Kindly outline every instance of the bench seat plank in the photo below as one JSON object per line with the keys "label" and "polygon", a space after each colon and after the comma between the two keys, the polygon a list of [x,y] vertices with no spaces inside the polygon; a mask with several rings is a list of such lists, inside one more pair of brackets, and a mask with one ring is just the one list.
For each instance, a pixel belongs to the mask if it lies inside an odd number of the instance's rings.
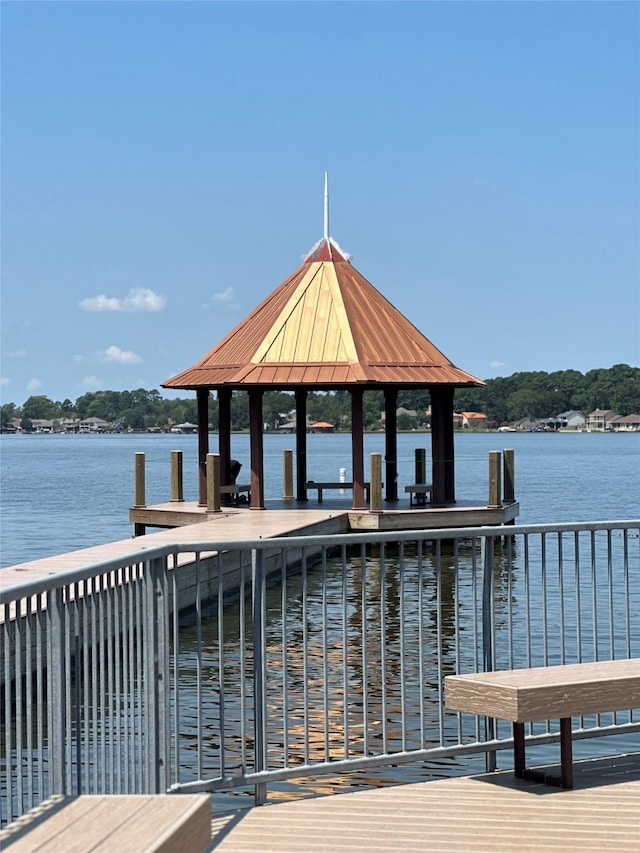
{"label": "bench seat plank", "polygon": [[250,501],[250,484],[231,484],[220,486],[220,494],[224,498],[223,502],[227,505],[232,501],[237,506],[240,504],[242,492],[247,494],[247,500]]}
{"label": "bench seat plank", "polygon": [[0,836],[3,848],[6,844],[13,853],[30,853],[36,849],[45,853],[85,853],[90,850],[100,853],[153,853],[202,853],[211,846],[211,805],[209,795],[82,795],[77,797],[54,797],[38,806],[4,829]]}
{"label": "bench seat plank", "polygon": [[[323,490],[352,490],[354,486],[353,481],[318,481],[310,480],[306,482],[306,490],[316,490],[318,494],[318,502],[323,502]],[[363,483],[367,501],[370,499],[370,482]]]}
{"label": "bench seat plank", "polygon": [[408,493],[410,497],[410,505],[417,504],[415,505],[424,506],[427,501],[427,497],[431,502],[432,484],[430,483],[417,483],[406,485],[404,488],[405,493]]}
{"label": "bench seat plank", "polygon": [[450,709],[518,722],[552,719],[640,707],[640,659],[574,664],[515,670],[448,676],[445,680],[445,705]]}

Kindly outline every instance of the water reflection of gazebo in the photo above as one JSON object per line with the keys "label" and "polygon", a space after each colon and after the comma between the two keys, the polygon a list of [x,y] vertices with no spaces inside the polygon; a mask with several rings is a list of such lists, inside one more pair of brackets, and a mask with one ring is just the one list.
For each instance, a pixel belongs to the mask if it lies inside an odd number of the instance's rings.
{"label": "water reflection of gazebo", "polygon": [[164,388],[196,390],[198,410],[199,503],[206,504],[206,458],[209,450],[208,405],[210,391],[217,391],[219,411],[219,451],[223,486],[230,482],[231,442],[231,401],[234,390],[248,393],[250,424],[251,509],[264,509],[263,420],[263,393],[268,390],[293,391],[295,403],[296,499],[307,501],[307,391],[348,390],[351,397],[353,509],[365,509],[363,395],[368,389],[384,392],[385,426],[384,496],[387,502],[397,501],[397,399],[400,389],[428,388],[431,400],[432,502],[435,507],[455,504],[453,405],[454,388],[484,384],[474,376],[456,367],[351,264],[349,257],[329,235],[325,217],[325,236],[313,247],[299,267],[199,362],[161,384]]}

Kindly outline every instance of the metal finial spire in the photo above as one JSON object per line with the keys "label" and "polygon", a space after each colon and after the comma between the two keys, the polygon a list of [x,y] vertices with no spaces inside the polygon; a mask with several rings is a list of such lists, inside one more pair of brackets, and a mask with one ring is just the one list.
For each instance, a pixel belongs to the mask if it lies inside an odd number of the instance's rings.
{"label": "metal finial spire", "polygon": [[329,172],[325,171],[324,186],[324,240],[328,242],[329,236],[329,211],[328,188],[328,173]]}
{"label": "metal finial spire", "polygon": [[344,251],[334,239],[329,236],[329,210],[328,187],[328,171],[325,171],[324,188],[324,229],[323,238],[317,241],[317,242],[306,255],[302,256],[304,261],[317,260],[317,256],[321,256],[322,260],[334,260],[334,248],[338,254],[338,260],[343,261],[350,262],[352,256]]}

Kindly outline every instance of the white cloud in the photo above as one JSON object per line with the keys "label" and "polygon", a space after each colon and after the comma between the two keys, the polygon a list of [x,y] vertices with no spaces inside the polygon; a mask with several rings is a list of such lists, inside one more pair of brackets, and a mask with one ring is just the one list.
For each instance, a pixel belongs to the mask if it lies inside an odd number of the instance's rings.
{"label": "white cloud", "polygon": [[82,379],[81,383],[82,387],[86,388],[90,390],[96,390],[101,388],[103,383],[98,377],[94,376],[87,376]]}
{"label": "white cloud", "polygon": [[31,378],[25,387],[29,391],[35,391],[39,390],[42,386],[42,381],[36,378]]}
{"label": "white cloud", "polygon": [[12,358],[19,359],[25,357],[27,353],[27,349],[20,349],[22,350],[17,350],[5,353],[7,358]]}
{"label": "white cloud", "polygon": [[102,361],[112,363],[132,364],[139,363],[142,359],[137,354],[132,351],[126,351],[117,346],[113,345],[100,354]]}
{"label": "white cloud", "polygon": [[92,312],[157,312],[164,309],[166,301],[164,297],[147,288],[136,288],[129,291],[128,295],[123,299],[115,297],[109,297],[103,294],[98,296],[82,300],[79,304],[80,309]]}
{"label": "white cloud", "polygon": [[73,357],[73,361],[77,363],[81,363],[85,361],[86,359],[87,358],[83,355],[79,354],[74,354]]}
{"label": "white cloud", "polygon": [[493,360],[490,364],[490,367],[495,369],[500,368],[505,366],[505,363],[501,361],[497,360]]}
{"label": "white cloud", "polygon": [[0,386],[4,386],[10,384],[11,380],[9,378],[5,377],[0,377]]}
{"label": "white cloud", "polygon": [[210,308],[213,306],[223,306],[230,310],[238,309],[240,305],[235,298],[235,291],[233,287],[228,287],[223,291],[213,294],[208,303],[205,303],[204,308]]}

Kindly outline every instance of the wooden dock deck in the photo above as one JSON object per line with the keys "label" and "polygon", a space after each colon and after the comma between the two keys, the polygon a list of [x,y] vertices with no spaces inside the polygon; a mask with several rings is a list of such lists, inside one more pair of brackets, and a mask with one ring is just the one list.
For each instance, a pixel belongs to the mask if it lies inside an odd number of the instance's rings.
{"label": "wooden dock deck", "polygon": [[[466,853],[537,853],[541,850],[568,853],[636,853],[640,848],[640,753],[576,762],[576,787],[567,790],[515,779],[512,771],[444,779],[309,798],[213,815],[207,843],[207,796],[89,796],[48,800],[0,832],[2,850],[57,852],[62,849],[85,853],[90,850],[149,851],[201,851],[223,853],[420,853],[457,850]],[[72,819],[71,830],[63,816],[68,813]]]}
{"label": "wooden dock deck", "polygon": [[576,762],[574,789],[565,790],[514,779],[512,771],[431,781],[288,802],[220,815],[212,820],[212,848],[217,853],[256,853],[382,853],[450,851],[493,853],[499,851],[562,851],[566,853],[585,853],[589,851],[636,853],[640,850],[640,754]]}
{"label": "wooden dock deck", "polygon": [[[443,507],[407,507],[405,501],[387,506],[381,511],[352,510],[350,497],[337,497],[333,495],[320,502],[311,500],[301,504],[292,500],[276,499],[267,501],[265,510],[251,511],[244,507],[239,510],[247,520],[250,530],[253,525],[253,518],[264,513],[318,512],[324,510],[331,510],[332,514],[343,513],[348,520],[348,528],[352,531],[395,531],[415,529],[453,528],[513,524],[519,515],[519,503],[515,501],[498,507],[490,507],[471,501],[457,501],[455,505]],[[155,527],[176,527],[198,523],[228,514],[228,507],[221,513],[211,513],[195,502],[170,502],[142,507],[132,507],[129,511],[129,519],[132,525]]]}
{"label": "wooden dock deck", "polygon": [[146,507],[134,507],[129,510],[130,522],[153,528],[145,534],[9,566],[0,569],[0,580],[3,588],[57,573],[125,556],[146,547],[191,541],[195,538],[220,542],[292,535],[333,534],[374,530],[391,531],[506,524],[515,521],[519,511],[518,502],[496,509],[460,502],[452,507],[383,510],[379,513],[350,510],[350,499],[327,499],[320,505],[312,501],[304,504],[282,500],[269,501],[266,510],[252,511],[245,506],[224,508],[223,512],[211,513],[195,502],[168,502]]}
{"label": "wooden dock deck", "polygon": [[[182,521],[168,529],[157,530],[138,537],[133,537],[6,567],[0,570],[0,579],[3,588],[53,574],[125,556],[137,552],[142,548],[191,541],[195,538],[219,542],[258,538],[267,538],[296,534],[335,533],[348,532],[348,519],[347,514],[328,507],[320,510],[294,509],[272,511],[250,512],[247,508],[240,509],[232,508],[208,517],[204,509],[200,511],[197,533],[193,526],[194,521]],[[198,504],[167,504],[168,512],[192,515]]]}

